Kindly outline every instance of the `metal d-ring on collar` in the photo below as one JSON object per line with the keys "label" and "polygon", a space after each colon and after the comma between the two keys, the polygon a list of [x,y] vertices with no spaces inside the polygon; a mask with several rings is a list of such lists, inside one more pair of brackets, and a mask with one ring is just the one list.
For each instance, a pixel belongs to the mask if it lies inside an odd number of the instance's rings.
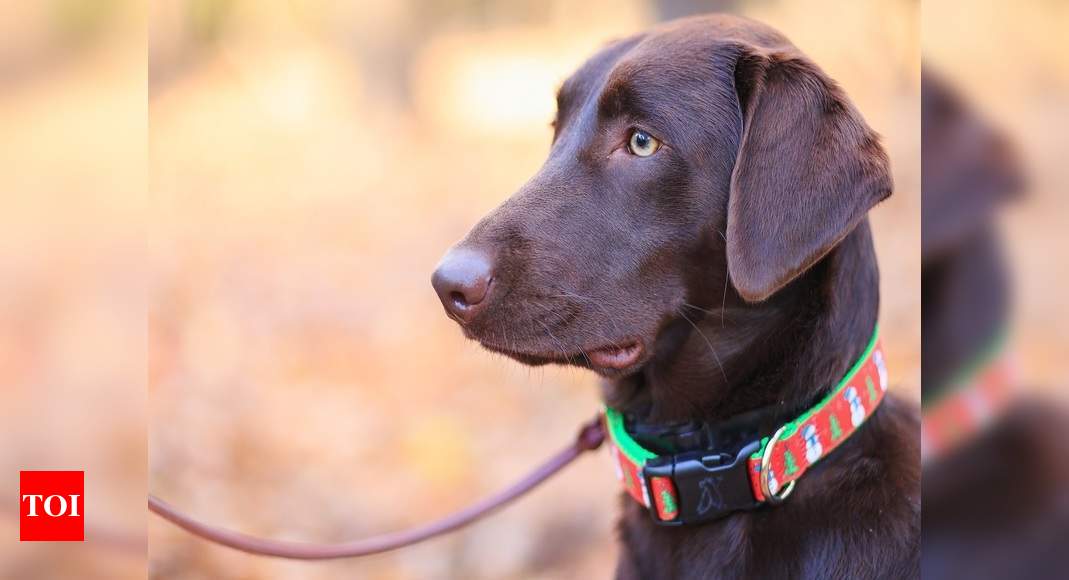
{"label": "metal d-ring on collar", "polygon": [[770,489],[769,476],[771,469],[772,450],[774,446],[789,425],[783,425],[772,435],[766,444],[761,459],[761,463],[759,480],[761,489],[766,501],[772,504],[778,504],[783,502],[792,492],[796,484],[796,480],[788,481],[779,491],[778,495]]}

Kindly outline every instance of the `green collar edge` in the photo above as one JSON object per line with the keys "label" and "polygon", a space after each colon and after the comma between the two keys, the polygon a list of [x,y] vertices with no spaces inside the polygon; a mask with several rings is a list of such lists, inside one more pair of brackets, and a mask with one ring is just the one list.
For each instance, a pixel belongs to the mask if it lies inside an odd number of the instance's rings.
{"label": "green collar edge", "polygon": [[924,397],[922,388],[922,410],[931,408],[968,385],[976,376],[1003,352],[1008,341],[1009,332],[1005,324],[991,337],[980,351],[973,355],[964,367],[940,385],[947,388],[936,388],[929,391],[937,394]]}
{"label": "green collar edge", "polygon": [[[641,468],[649,460],[658,456],[644,448],[633,439],[626,431],[622,414],[618,411],[606,405],[604,410],[608,432],[619,451],[623,453],[634,463]],[[794,420],[786,424],[780,439],[786,438],[794,434],[798,426],[815,414],[836,397],[840,395],[843,390],[859,371],[871,355],[878,341],[879,327],[877,323],[866,348],[851,368],[835,387],[818,403]],[[767,436],[762,440],[760,449],[751,457],[755,458],[760,457],[768,440]]]}

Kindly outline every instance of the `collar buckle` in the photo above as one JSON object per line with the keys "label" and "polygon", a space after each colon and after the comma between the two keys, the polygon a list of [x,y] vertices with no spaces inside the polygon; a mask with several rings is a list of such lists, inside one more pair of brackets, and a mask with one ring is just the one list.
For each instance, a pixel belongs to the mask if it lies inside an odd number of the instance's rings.
{"label": "collar buckle", "polygon": [[759,441],[753,441],[743,446],[736,454],[702,451],[664,456],[648,461],[642,471],[646,489],[653,490],[652,478],[669,478],[674,485],[678,498],[678,512],[674,519],[662,520],[653,506],[649,510],[654,521],[661,526],[674,526],[715,520],[736,511],[754,508],[761,504],[754,498],[748,468],[748,459],[761,448]]}

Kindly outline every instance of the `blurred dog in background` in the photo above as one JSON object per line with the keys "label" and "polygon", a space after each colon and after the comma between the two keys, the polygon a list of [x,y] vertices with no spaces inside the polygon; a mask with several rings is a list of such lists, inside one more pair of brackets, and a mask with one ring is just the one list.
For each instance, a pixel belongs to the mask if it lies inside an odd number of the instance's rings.
{"label": "blurred dog in background", "polygon": [[997,221],[1001,208],[1021,196],[1024,188],[1023,167],[1005,138],[974,111],[944,78],[925,69],[922,92],[923,116],[923,384],[925,447],[922,568],[923,578],[1063,578],[1069,562],[1064,542],[1069,536],[1069,444],[1069,419],[1055,407],[1016,395],[1020,388],[1006,359],[1012,347],[1003,341],[1010,332],[1012,275],[1005,261]]}

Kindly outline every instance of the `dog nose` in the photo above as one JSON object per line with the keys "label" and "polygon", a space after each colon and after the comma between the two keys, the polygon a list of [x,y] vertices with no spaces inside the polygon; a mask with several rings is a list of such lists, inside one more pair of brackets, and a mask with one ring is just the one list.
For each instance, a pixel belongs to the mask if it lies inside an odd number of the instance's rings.
{"label": "dog nose", "polygon": [[463,248],[454,248],[445,255],[432,276],[432,284],[448,313],[460,323],[469,323],[485,305],[493,280],[493,270],[491,262],[487,255],[479,251]]}

